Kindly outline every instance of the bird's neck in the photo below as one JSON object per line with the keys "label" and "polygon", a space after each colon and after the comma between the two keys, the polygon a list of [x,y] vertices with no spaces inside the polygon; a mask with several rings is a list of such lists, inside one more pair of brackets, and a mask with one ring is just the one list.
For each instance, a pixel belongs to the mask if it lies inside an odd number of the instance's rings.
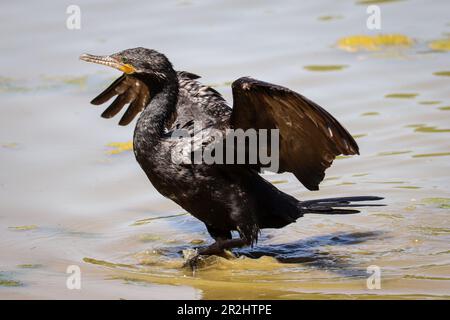
{"label": "bird's neck", "polygon": [[166,82],[159,90],[150,93],[152,98],[150,103],[142,112],[137,122],[134,134],[134,147],[135,151],[144,150],[149,150],[153,149],[157,146],[165,132],[165,126],[167,122],[176,110],[176,106],[178,97],[178,82],[176,78],[171,81]]}

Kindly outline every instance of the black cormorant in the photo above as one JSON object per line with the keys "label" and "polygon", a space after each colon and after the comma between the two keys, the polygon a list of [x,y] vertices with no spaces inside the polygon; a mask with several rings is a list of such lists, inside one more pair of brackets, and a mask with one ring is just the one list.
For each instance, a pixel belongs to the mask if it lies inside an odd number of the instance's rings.
{"label": "black cormorant", "polygon": [[[143,48],[132,48],[107,56],[81,55],[82,60],[109,66],[119,70],[124,73],[90,103],[100,105],[117,95],[113,103],[103,112],[102,117],[110,118],[116,115],[125,105],[130,104],[118,124],[127,125],[142,111],[135,126],[133,145],[136,159],[155,188],[163,195],[171,199],[205,224],[215,243],[197,250],[200,255],[220,254],[226,249],[254,244],[262,228],[282,228],[307,213],[334,214],[343,214],[360,212],[346,207],[357,207],[352,201],[378,200],[383,198],[370,196],[335,198],[305,201],[300,201],[276,188],[259,174],[262,164],[237,164],[175,163],[172,158],[174,149],[205,133],[207,138],[218,132],[225,133],[227,129],[279,129],[279,172],[292,172],[308,190],[317,190],[326,170],[337,156],[359,154],[358,145],[349,133],[336,119],[320,106],[301,95],[287,88],[246,77],[240,78],[232,83],[233,99],[233,109],[217,91],[200,83],[196,74],[183,71],[175,71],[166,56],[154,50]],[[186,129],[193,135],[191,140],[173,138],[171,132],[178,129]],[[215,139],[203,139],[199,148],[204,148]],[[233,239],[231,231],[238,231],[239,237]],[[195,128],[195,122],[202,124],[200,128]]]}

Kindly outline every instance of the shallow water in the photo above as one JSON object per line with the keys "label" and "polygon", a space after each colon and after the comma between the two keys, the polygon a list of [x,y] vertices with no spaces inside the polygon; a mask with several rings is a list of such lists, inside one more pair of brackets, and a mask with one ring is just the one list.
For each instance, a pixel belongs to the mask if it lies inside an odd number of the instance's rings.
{"label": "shallow water", "polygon": [[[36,2],[23,6],[15,2],[3,3],[0,11],[1,33],[0,88],[2,115],[0,121],[0,298],[104,298],[108,299],[221,298],[446,298],[450,298],[450,194],[449,190],[450,148],[450,59],[448,45],[450,26],[448,1],[379,1],[382,12],[382,31],[366,30],[366,1],[285,1],[282,7],[271,1],[188,1],[135,1],[133,6],[78,1],[82,11],[82,30],[67,30],[65,24],[67,2]],[[108,121],[99,118],[102,109],[89,105],[89,100],[117,76],[117,72],[81,62],[77,57],[82,53],[106,54],[135,46],[151,47],[166,53],[177,68],[201,74],[204,82],[213,85],[231,101],[230,82],[244,74],[292,88],[324,106],[342,122],[357,139],[362,153],[357,157],[340,157],[328,171],[320,191],[310,193],[290,174],[266,176],[279,188],[301,199],[335,196],[377,195],[386,197],[386,207],[364,209],[361,214],[348,216],[307,216],[282,230],[264,230],[257,248],[237,250],[235,259],[207,258],[195,273],[183,267],[182,250],[211,242],[202,224],[154,190],[137,164],[127,142],[131,139],[133,127],[118,127],[115,119]],[[66,267],[77,264],[82,270],[82,290],[67,290]],[[370,290],[366,288],[367,268],[370,264],[381,267],[381,290]],[[382,37],[378,34],[393,34],[398,36]]]}

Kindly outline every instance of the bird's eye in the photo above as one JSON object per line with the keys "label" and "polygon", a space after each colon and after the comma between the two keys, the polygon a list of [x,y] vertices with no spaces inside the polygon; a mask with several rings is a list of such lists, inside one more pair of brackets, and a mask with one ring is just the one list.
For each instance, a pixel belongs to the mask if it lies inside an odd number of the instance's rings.
{"label": "bird's eye", "polygon": [[121,59],[122,63],[127,64],[129,61],[127,58],[123,57]]}

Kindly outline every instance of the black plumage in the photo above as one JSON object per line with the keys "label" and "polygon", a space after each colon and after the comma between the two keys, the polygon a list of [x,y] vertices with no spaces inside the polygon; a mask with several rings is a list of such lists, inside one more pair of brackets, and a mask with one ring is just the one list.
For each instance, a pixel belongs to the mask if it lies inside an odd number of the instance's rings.
{"label": "black plumage", "polygon": [[[259,174],[260,164],[200,164],[174,163],[171,155],[174,148],[182,149],[198,139],[198,148],[204,149],[217,144],[216,133],[225,134],[227,129],[279,129],[280,142],[279,157],[280,164],[278,172],[292,172],[304,186],[311,190],[317,190],[325,172],[337,155],[350,155],[359,153],[356,142],[344,127],[323,108],[299,94],[284,87],[245,77],[233,82],[233,109],[229,106],[223,97],[213,88],[203,85],[198,80],[199,76],[185,71],[176,72],[166,57],[157,51],[143,48],[133,48],[108,56],[81,55],[80,59],[110,66],[122,70],[124,74],[91,102],[97,106],[116,96],[115,100],[101,115],[106,118],[114,117],[125,105],[129,105],[119,124],[127,125],[141,112],[136,125],[133,142],[136,159],[156,189],[163,195],[174,201],[205,224],[215,243],[199,250],[199,254],[218,254],[225,249],[252,244],[257,240],[260,229],[285,227],[307,213],[336,214],[356,213],[360,211],[345,208],[357,206],[350,202],[382,199],[369,196],[300,201],[276,188]],[[174,139],[170,136],[176,129],[186,129],[191,137]],[[232,231],[238,231],[239,238],[232,239]]]}

